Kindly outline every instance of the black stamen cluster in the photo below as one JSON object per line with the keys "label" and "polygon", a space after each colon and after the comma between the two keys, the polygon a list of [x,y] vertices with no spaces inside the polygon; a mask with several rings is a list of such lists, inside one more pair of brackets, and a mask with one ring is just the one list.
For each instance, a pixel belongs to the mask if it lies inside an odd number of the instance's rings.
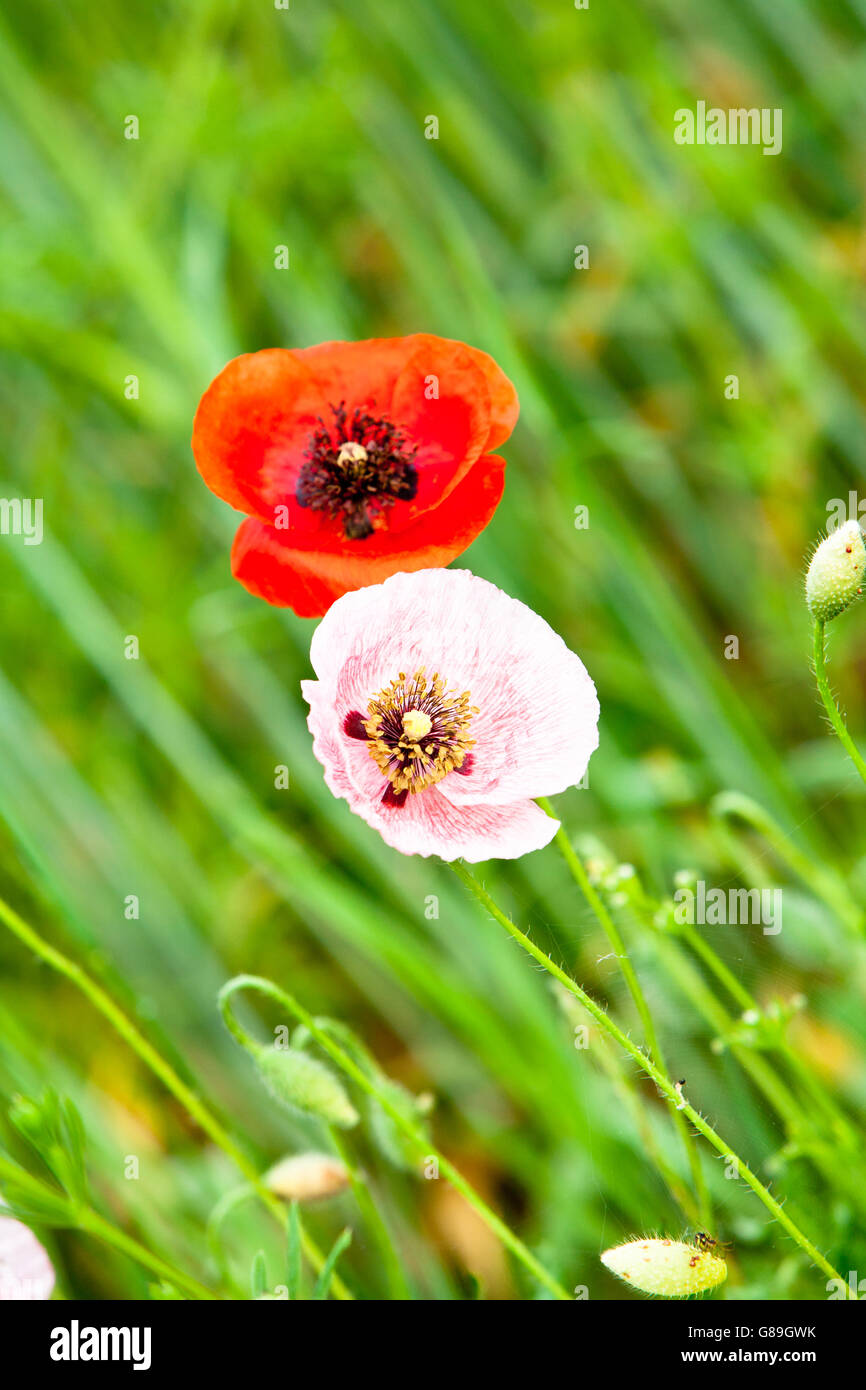
{"label": "black stamen cluster", "polygon": [[[326,512],[331,518],[342,522],[345,538],[362,541],[374,532],[375,519],[398,500],[411,501],[417,493],[418,477],[413,461],[417,448],[409,449],[402,430],[386,417],[376,417],[358,408],[349,415],[342,401],[339,406],[331,406],[333,424],[329,427],[321,417],[311,437],[296,487],[296,500],[300,506]],[[364,447],[366,458],[340,460],[341,446],[353,442]]]}

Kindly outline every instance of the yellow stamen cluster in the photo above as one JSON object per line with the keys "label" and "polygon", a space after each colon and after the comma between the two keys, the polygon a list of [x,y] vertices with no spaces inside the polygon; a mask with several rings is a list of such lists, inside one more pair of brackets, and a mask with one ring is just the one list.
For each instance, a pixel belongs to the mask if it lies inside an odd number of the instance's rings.
{"label": "yellow stamen cluster", "polygon": [[368,752],[397,792],[418,793],[440,781],[450,772],[460,768],[474,742],[466,736],[472,717],[479,710],[469,704],[470,693],[447,689],[443,678],[436,672],[429,681],[422,666],[410,679],[402,672],[370,700],[365,726],[368,736]]}

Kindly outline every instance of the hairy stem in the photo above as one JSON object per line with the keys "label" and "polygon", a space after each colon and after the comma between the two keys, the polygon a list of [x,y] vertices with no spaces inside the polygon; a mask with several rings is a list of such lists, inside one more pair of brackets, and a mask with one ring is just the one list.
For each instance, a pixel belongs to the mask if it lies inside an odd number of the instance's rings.
{"label": "hairy stem", "polygon": [[309,1033],[346,1076],[377,1102],[398,1128],[417,1149],[419,1154],[436,1159],[440,1173],[465,1199],[515,1258],[559,1301],[570,1301],[571,1295],[540,1263],[529,1249],[485,1202],[462,1175],[430,1141],[427,1135],[420,1132],[363,1071],[349,1054],[321,1028],[315,1018],[291,995],[267,979],[242,974],[227,982],[219,994],[220,1008],[226,1025],[245,1047],[250,1041],[235,1019],[232,1008],[232,995],[243,989],[254,989],[275,1001],[308,1029]]}
{"label": "hairy stem", "polygon": [[623,1032],[598,1003],[559,967],[555,965],[533,941],[500,909],[481,884],[464,864],[458,860],[452,867],[477,900],[520,946],[530,956],[581,1002],[595,1020],[635,1061],[665,1095],[723,1157],[734,1162],[739,1174],[771,1214],[809,1257],[814,1264],[844,1289],[846,1298],[856,1297],[825,1257],[799,1228],[746,1164],[702,1117],[643,1051]]}
{"label": "hairy stem", "polygon": [[[222,1149],[252,1186],[282,1228],[286,1225],[283,1205],[263,1184],[256,1168],[205,1105],[124,1013],[103,988],[75,962],[50,945],[6,903],[0,898],[0,919],[17,938],[56,971],[79,989],[182,1105],[190,1116],[217,1146]],[[314,1242],[305,1233],[303,1239],[305,1253],[317,1272],[324,1266],[325,1258]],[[334,1276],[333,1286],[336,1296],[344,1299],[353,1297],[342,1280]]]}
{"label": "hairy stem", "polygon": [[847,727],[830,688],[826,672],[825,657],[825,623],[816,618],[814,626],[814,668],[819,693],[832,726],[862,779],[866,784],[866,764],[849,733]]}
{"label": "hairy stem", "polygon": [[[592,884],[581,860],[571,844],[561,825],[555,836],[555,841],[574,879],[603,929],[614,951],[620,968],[642,1023],[645,1041],[651,1055],[662,1072],[669,1078],[664,1057],[649,1007],[620,932],[601,898]],[[708,1231],[712,1230],[713,1220],[711,1203],[697,1148],[680,1112],[674,1110],[673,1119],[686,1155],[697,1197],[697,1213],[690,1202],[685,1215]],[[547,798],[538,798],[538,804],[550,817],[556,819],[555,811]]]}

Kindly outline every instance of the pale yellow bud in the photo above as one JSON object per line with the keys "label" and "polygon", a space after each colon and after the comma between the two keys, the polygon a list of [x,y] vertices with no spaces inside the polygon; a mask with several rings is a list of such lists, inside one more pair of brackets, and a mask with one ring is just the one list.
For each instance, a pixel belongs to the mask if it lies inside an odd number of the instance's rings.
{"label": "pale yellow bud", "polygon": [[818,546],[810,563],[806,579],[806,601],[813,618],[826,623],[840,614],[858,597],[866,568],[866,548],[859,523],[852,519],[831,532]]}
{"label": "pale yellow bud", "polygon": [[726,1263],[716,1251],[716,1243],[703,1235],[695,1244],[657,1238],[632,1241],[604,1252],[600,1258],[607,1268],[630,1285],[644,1292],[671,1298],[685,1298],[715,1287],[723,1282],[727,1275]]}
{"label": "pale yellow bud", "polygon": [[345,1190],[349,1184],[349,1174],[344,1164],[337,1158],[331,1155],[316,1153],[304,1153],[283,1158],[265,1174],[264,1181],[269,1190],[287,1201],[309,1201],[333,1196]]}

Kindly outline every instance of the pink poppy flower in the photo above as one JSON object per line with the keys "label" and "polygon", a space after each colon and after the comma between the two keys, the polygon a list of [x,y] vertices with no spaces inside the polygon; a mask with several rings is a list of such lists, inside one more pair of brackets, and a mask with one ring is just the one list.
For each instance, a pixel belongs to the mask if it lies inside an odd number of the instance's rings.
{"label": "pink poppy flower", "polygon": [[55,1277],[53,1268],[46,1252],[28,1227],[12,1217],[0,1216],[0,1301],[33,1301],[49,1299],[54,1286]]}
{"label": "pink poppy flower", "polygon": [[559,825],[534,804],[533,797],[557,793],[580,781],[598,741],[596,688],[581,661],[535,612],[465,570],[430,569],[394,575],[383,583],[348,593],[334,603],[312,636],[311,662],[319,680],[302,681],[316,756],[324,767],[326,784],[398,851],[446,859],[515,858],[548,844]]}

